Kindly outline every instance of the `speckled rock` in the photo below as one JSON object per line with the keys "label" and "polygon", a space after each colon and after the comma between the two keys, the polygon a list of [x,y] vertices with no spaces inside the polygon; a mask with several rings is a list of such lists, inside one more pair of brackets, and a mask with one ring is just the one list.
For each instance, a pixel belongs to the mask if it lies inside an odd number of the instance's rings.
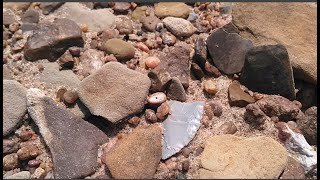
{"label": "speckled rock", "polygon": [[94,49],[88,49],[82,53],[79,59],[80,59],[82,65],[82,69],[79,69],[78,74],[80,74],[86,77],[91,74],[100,69],[103,65],[104,52]]}
{"label": "speckled rock", "polygon": [[18,167],[18,155],[15,153],[11,154],[10,154],[3,157],[3,169],[7,171],[10,170],[14,169]]}
{"label": "speckled rock", "polygon": [[166,89],[168,98],[172,100],[175,100],[183,102],[186,101],[186,93],[184,88],[179,79],[175,77],[173,77],[170,81]]}
{"label": "speckled rock", "polygon": [[19,158],[19,160],[28,160],[34,158],[35,158],[41,153],[38,147],[30,145],[25,145],[25,146],[20,148],[17,152],[17,154]]}
{"label": "speckled rock", "polygon": [[124,179],[139,178],[152,178],[160,161],[161,157],[161,128],[155,125],[145,126],[133,130],[133,132],[127,135],[118,141],[107,154],[105,160],[108,167],[111,173],[114,178],[119,179],[126,178]]}
{"label": "speckled rock", "polygon": [[288,162],[286,168],[285,168],[283,173],[280,178],[281,179],[305,179],[305,173],[303,168],[300,163],[291,157],[288,157]]}
{"label": "speckled rock", "polygon": [[27,111],[26,106],[26,89],[21,84],[14,80],[3,80],[3,95],[4,93],[3,100],[3,136],[5,136],[12,132],[19,123],[23,118]]}
{"label": "speckled rock", "polygon": [[114,38],[109,40],[102,45],[102,49],[107,53],[109,54],[113,54],[118,60],[129,60],[133,58],[135,54],[135,48],[128,42],[126,42],[120,39],[116,39]]}
{"label": "speckled rock", "polygon": [[120,63],[116,62],[110,62],[105,64],[102,68],[86,78],[82,81],[78,90],[78,94],[80,99],[88,108],[92,114],[97,116],[101,116],[114,123],[119,121],[124,118],[142,111],[146,100],[151,83],[150,79],[147,76],[133,70],[128,69],[128,68]]}
{"label": "speckled rock", "polygon": [[197,29],[188,21],[184,19],[180,18],[170,17],[168,17],[162,20],[164,24],[170,32],[176,36],[181,37],[186,37],[190,36],[194,33],[195,33]]}
{"label": "speckled rock", "polygon": [[126,34],[126,35],[134,33],[133,32],[133,26],[131,21],[130,18],[129,18],[125,16],[118,16],[115,21],[116,25],[116,27],[118,30],[120,34]]}
{"label": "speckled rock", "polygon": [[98,167],[98,164],[96,160],[98,153],[98,146],[105,143],[109,140],[106,135],[96,127],[71,113],[58,105],[50,98],[45,96],[41,90],[32,88],[27,91],[27,100],[28,112],[38,127],[41,135],[49,148],[53,159],[54,178],[81,178],[93,173],[94,169]]}
{"label": "speckled rock", "polygon": [[184,3],[180,2],[162,2],[155,4],[155,15],[161,18],[169,17],[173,17],[186,18],[188,17],[191,10],[191,8]]}
{"label": "speckled rock", "polygon": [[13,78],[10,72],[10,71],[6,65],[3,65],[3,79],[9,80],[13,80]]}
{"label": "speckled rock", "polygon": [[[203,168],[199,169],[200,174],[200,178],[210,179],[231,178],[244,178],[256,179],[264,178],[269,179],[278,178],[286,166],[288,160],[288,156],[285,148],[281,144],[269,137],[264,136],[248,138],[243,138],[231,135],[223,135],[219,136],[214,136],[209,138],[206,142],[205,149],[201,156],[201,164]],[[262,148],[266,146],[269,148]]]}
{"label": "speckled rock", "polygon": [[305,117],[303,118],[299,118],[297,121],[298,128],[302,131],[302,133],[308,142],[309,143],[313,145],[316,145],[317,143],[317,108],[318,107],[314,106],[309,108],[305,111]]}
{"label": "speckled rock", "polygon": [[32,2],[6,2],[4,3],[3,4],[3,8],[4,8],[16,11],[24,11],[28,9],[31,3]]}

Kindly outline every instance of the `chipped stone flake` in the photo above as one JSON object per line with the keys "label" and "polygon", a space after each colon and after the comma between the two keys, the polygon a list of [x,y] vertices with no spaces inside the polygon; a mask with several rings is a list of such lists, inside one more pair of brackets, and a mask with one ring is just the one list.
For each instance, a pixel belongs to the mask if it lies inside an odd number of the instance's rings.
{"label": "chipped stone flake", "polygon": [[186,145],[192,140],[195,135],[201,124],[201,120],[203,115],[204,103],[199,101],[190,103],[182,103],[178,101],[170,101],[169,103],[172,113],[163,123],[164,129],[164,144],[162,150],[162,159],[166,159],[178,152]]}

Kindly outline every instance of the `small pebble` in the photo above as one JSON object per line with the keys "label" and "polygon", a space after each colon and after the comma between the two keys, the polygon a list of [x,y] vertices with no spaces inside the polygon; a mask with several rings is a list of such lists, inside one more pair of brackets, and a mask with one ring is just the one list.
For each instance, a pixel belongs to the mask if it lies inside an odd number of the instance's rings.
{"label": "small pebble", "polygon": [[81,51],[82,50],[78,47],[73,47],[69,48],[69,50],[70,54],[74,57],[80,57]]}
{"label": "small pebble", "polygon": [[89,28],[87,24],[81,24],[80,27],[81,31],[85,33],[89,31]]}
{"label": "small pebble", "polygon": [[10,154],[3,157],[3,167],[5,171],[6,169],[6,171],[14,169],[18,167],[18,155],[15,153],[11,154]]}
{"label": "small pebble", "polygon": [[57,93],[56,97],[58,100],[58,101],[62,102],[60,101],[64,101],[64,97],[63,96],[67,90],[66,88],[60,88]]}
{"label": "small pebble", "polygon": [[131,118],[127,121],[131,124],[134,125],[135,125],[135,126],[139,124],[141,120],[139,117],[135,116]]}
{"label": "small pebble", "polygon": [[14,140],[3,139],[3,154],[7,154],[17,152],[19,148],[19,144],[18,141]]}
{"label": "small pebble", "polygon": [[144,42],[139,42],[135,44],[135,47],[143,51],[148,53],[149,51],[149,50],[148,46],[143,43]]}
{"label": "small pebble", "polygon": [[149,56],[151,57],[147,57],[145,60],[145,63],[147,67],[153,69],[159,65],[160,64],[160,60],[159,58],[154,56]]}
{"label": "small pebble", "polygon": [[205,117],[203,117],[202,123],[206,129],[207,128],[208,128],[210,124],[209,121],[208,117],[206,115]]}
{"label": "small pebble", "polygon": [[161,92],[156,92],[158,93],[154,93],[150,95],[147,99],[147,101],[150,105],[157,106],[161,105],[163,103],[167,100],[166,95],[165,93]]}
{"label": "small pebble", "polygon": [[294,121],[288,121],[287,124],[293,127],[298,128],[298,126],[296,122]]}
{"label": "small pebble", "polygon": [[19,138],[23,141],[27,141],[31,139],[35,133],[30,130],[22,130],[19,135]]}
{"label": "small pebble", "polygon": [[26,160],[31,159],[37,157],[40,153],[39,149],[35,146],[25,146],[18,150],[17,154],[20,161],[21,160]]}
{"label": "small pebble", "polygon": [[194,155],[197,156],[199,156],[204,150],[204,148],[200,147],[199,146],[196,150]]}
{"label": "small pebble", "polygon": [[41,161],[34,159],[29,161],[28,160],[28,165],[29,167],[36,168],[40,166],[41,162]]}
{"label": "small pebble", "polygon": [[221,103],[220,103],[216,101],[213,101],[209,102],[209,104],[211,107],[214,115],[218,117],[220,117],[222,114],[222,107]]}
{"label": "small pebble", "polygon": [[145,114],[145,119],[150,122],[153,123],[157,122],[157,117],[155,112],[151,109],[146,109]]}
{"label": "small pebble", "polygon": [[45,177],[46,173],[46,171],[42,168],[40,167],[39,166],[31,176],[31,178],[36,179],[43,179]]}
{"label": "small pebble", "polygon": [[207,103],[204,107],[205,114],[206,114],[209,120],[211,120],[213,117],[214,116],[213,111],[210,105],[208,104]]}
{"label": "small pebble", "polygon": [[67,90],[63,95],[64,102],[67,104],[74,104],[78,98],[78,95],[76,91],[73,91]]}
{"label": "small pebble", "polygon": [[220,129],[222,129],[223,134],[233,134],[237,132],[237,128],[234,124],[233,122],[229,121],[230,122],[226,122],[222,125],[221,125]]}
{"label": "small pebble", "polygon": [[168,103],[166,102],[162,103],[157,109],[157,111],[156,115],[159,120],[164,120],[170,112],[170,107]]}
{"label": "small pebble", "polygon": [[218,88],[216,86],[214,81],[212,80],[208,80],[204,82],[204,90],[208,93],[214,95],[218,92]]}
{"label": "small pebble", "polygon": [[186,147],[186,149],[185,147],[182,151],[183,156],[186,158],[188,158],[191,152],[191,149]]}
{"label": "small pebble", "polygon": [[271,119],[272,122],[277,123],[279,122],[279,118],[276,116],[272,116]]}
{"label": "small pebble", "polygon": [[301,102],[300,102],[296,100],[293,100],[295,101],[291,101],[300,109],[302,108],[302,106]]}
{"label": "small pebble", "polygon": [[187,172],[189,169],[190,164],[189,160],[186,160],[182,162],[182,170],[183,172]]}
{"label": "small pebble", "polygon": [[44,65],[42,64],[38,64],[37,66],[40,72],[42,72],[44,69]]}
{"label": "small pebble", "polygon": [[262,94],[254,92],[253,95],[254,99],[257,101],[263,98],[265,96]]}
{"label": "small pebble", "polygon": [[20,25],[18,23],[14,23],[9,25],[9,30],[14,33],[15,32],[19,29]]}
{"label": "small pebble", "polygon": [[72,69],[74,65],[74,60],[72,55],[70,54],[66,54],[62,56],[59,60],[59,62],[61,66],[62,67],[70,69]]}
{"label": "small pebble", "polygon": [[117,62],[117,61],[116,57],[112,54],[108,55],[106,55],[103,59],[104,63],[113,62]]}

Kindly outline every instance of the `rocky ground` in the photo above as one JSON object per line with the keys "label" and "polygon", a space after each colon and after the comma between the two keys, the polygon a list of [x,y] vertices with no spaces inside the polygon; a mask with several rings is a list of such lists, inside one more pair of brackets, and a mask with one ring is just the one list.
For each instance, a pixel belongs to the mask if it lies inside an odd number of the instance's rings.
{"label": "rocky ground", "polygon": [[89,3],[42,3],[4,3],[3,18],[3,173],[4,179],[75,178],[98,179],[121,178],[175,178],[180,179],[203,178],[228,178],[317,179],[317,126],[316,3],[171,3]]}

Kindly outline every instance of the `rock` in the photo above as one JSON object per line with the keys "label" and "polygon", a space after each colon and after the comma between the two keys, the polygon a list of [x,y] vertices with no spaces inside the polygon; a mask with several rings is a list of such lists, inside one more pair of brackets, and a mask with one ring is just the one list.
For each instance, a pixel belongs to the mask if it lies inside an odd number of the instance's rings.
{"label": "rock", "polygon": [[105,118],[111,122],[115,123],[128,116],[141,112],[144,106],[145,102],[151,83],[148,77],[140,73],[133,70],[128,69],[123,65],[117,62],[109,62],[100,69],[91,75],[86,78],[82,81],[78,90],[78,94],[80,99],[88,108],[93,115],[100,116]]}
{"label": "rock", "polygon": [[294,84],[295,82],[295,88],[299,90],[296,94],[296,99],[302,103],[302,108],[304,109],[308,108],[312,106],[316,106],[317,104],[317,86],[309,83],[307,83],[303,81],[295,79]]}
{"label": "rock", "polygon": [[113,8],[114,11],[117,12],[124,13],[128,11],[130,9],[131,5],[129,2],[115,2]]}
{"label": "rock", "polygon": [[33,23],[22,23],[21,28],[22,32],[25,33],[23,32],[33,31],[37,30],[39,26],[37,24]]}
{"label": "rock", "polygon": [[134,33],[133,32],[133,26],[131,21],[128,17],[124,16],[118,16],[115,21],[116,25],[116,27],[118,30],[120,34],[126,34],[126,35]]}
{"label": "rock", "polygon": [[[115,15],[105,8],[92,10],[79,3],[73,2],[67,2],[59,8],[58,12],[53,13],[58,17],[65,17],[70,19],[74,21],[80,25],[80,24],[85,25],[87,25],[89,30],[95,32],[100,32],[108,28],[114,28],[115,26]],[[105,18],[100,18],[103,17]]]}
{"label": "rock", "polygon": [[10,71],[6,65],[3,65],[3,79],[6,80],[13,80],[13,78]]}
{"label": "rock", "polygon": [[182,103],[178,101],[169,101],[171,112],[172,112],[163,123],[164,131],[164,142],[162,148],[162,159],[166,159],[170,157],[178,152],[191,141],[197,132],[200,127],[204,106],[204,102],[197,101],[189,103]]}
{"label": "rock", "polygon": [[128,120],[128,124],[129,123],[136,126],[140,123],[141,119],[139,117],[135,116],[131,118]]}
{"label": "rock", "polygon": [[190,164],[189,160],[186,160],[182,162],[182,170],[183,172],[187,172],[189,170]]}
{"label": "rock", "polygon": [[166,17],[163,21],[164,24],[169,31],[176,36],[181,37],[188,37],[192,35],[197,29],[188,21],[184,19],[180,18],[170,17]]}
{"label": "rock", "polygon": [[135,178],[152,178],[160,161],[161,157],[161,128],[155,125],[145,126],[132,130],[134,131],[123,138],[119,140],[107,154],[105,160],[107,166],[111,173],[113,177],[117,179],[128,178],[128,179]]}
{"label": "rock", "polygon": [[186,147],[184,148],[183,148],[181,152],[182,152],[183,156],[186,158],[188,158],[191,152],[191,149]]}
{"label": "rock", "polygon": [[40,9],[41,9],[43,14],[46,15],[47,15],[52,12],[54,11],[64,4],[64,2],[43,2],[41,3],[40,4]]}
{"label": "rock", "polygon": [[166,102],[165,102],[161,104],[157,109],[156,117],[160,120],[162,121],[163,120],[171,113],[170,107],[168,103]]}
{"label": "rock", "polygon": [[145,29],[151,32],[154,32],[156,29],[157,24],[161,22],[161,20],[155,16],[145,16],[147,17],[143,17],[142,20],[142,24]]}
{"label": "rock", "polygon": [[[199,169],[200,178],[216,178],[220,179],[225,178],[240,178],[244,179],[248,178],[269,179],[278,178],[286,166],[288,159],[286,149],[281,144],[269,137],[264,136],[247,138],[239,137],[232,135],[222,135],[218,136],[211,136],[206,142],[205,149],[201,156],[201,164],[203,168]],[[263,147],[269,147],[267,148],[261,148]]]}
{"label": "rock", "polygon": [[197,64],[203,69],[205,68],[205,66],[207,59],[207,48],[206,43],[204,39],[205,38],[199,37],[196,40],[194,50],[193,62],[195,62]]}
{"label": "rock", "polygon": [[151,70],[148,74],[149,79],[150,77],[151,82],[151,86],[149,91],[153,93],[153,92],[157,92],[162,91],[163,87],[162,81],[161,81],[159,76],[156,72],[152,71]]}
{"label": "rock", "polygon": [[15,153],[11,154],[10,154],[3,157],[3,169],[7,171],[14,169],[18,167],[18,155]]}
{"label": "rock", "polygon": [[154,93],[149,96],[148,95],[147,101],[150,105],[154,106],[158,106],[165,102],[167,99],[166,93],[165,95],[163,92],[156,92],[158,93]]}
{"label": "rock", "polygon": [[43,179],[45,177],[46,173],[46,172],[43,168],[39,167],[35,169],[35,171],[31,176],[32,179]]}
{"label": "rock", "polygon": [[[232,19],[234,24],[241,30],[240,35],[251,40],[255,46],[262,45],[278,44],[279,43],[283,44],[287,49],[293,69],[294,77],[317,85],[317,63],[316,59],[317,55],[316,51],[317,47],[317,43],[316,39],[317,35],[316,26],[316,19],[317,15],[316,10],[316,6],[310,6],[304,3],[299,3],[289,4],[280,2],[278,3],[236,3],[233,7]],[[293,12],[297,12],[289,16],[286,16]],[[287,17],[284,19],[277,17]],[[305,17],[309,17],[306,21]]]}
{"label": "rock", "polygon": [[309,108],[305,111],[305,117],[303,118],[299,118],[297,121],[298,128],[302,131],[302,133],[306,139],[309,144],[313,145],[317,145],[317,108],[318,107],[314,106]]}
{"label": "rock", "polygon": [[149,68],[153,69],[159,65],[161,61],[160,60],[158,57],[154,56],[149,56],[151,57],[147,57],[145,60],[145,65]]}
{"label": "rock", "polygon": [[191,63],[191,70],[193,73],[193,74],[196,78],[196,79],[200,80],[204,77],[204,73],[199,65],[195,63]]}
{"label": "rock", "polygon": [[142,22],[142,19],[147,16],[146,15],[147,6],[139,6],[141,7],[136,7],[134,11],[133,11],[131,15],[132,19],[134,19],[134,20]]}
{"label": "rock", "polygon": [[8,9],[3,9],[3,25],[8,26],[11,24],[15,23],[19,22],[18,21],[15,14],[12,10]]}
{"label": "rock", "polygon": [[155,15],[159,17],[160,18],[170,17],[187,18],[189,14],[191,11],[190,7],[185,4],[186,3],[178,2],[161,2],[156,4],[155,5]]}
{"label": "rock", "polygon": [[71,91],[69,90],[65,92],[63,96],[64,102],[68,104],[73,104],[77,101],[78,97],[78,95],[76,91]]}
{"label": "rock", "polygon": [[159,58],[161,61],[160,65],[155,68],[154,71],[159,74],[161,80],[165,75],[170,75],[170,77],[175,77],[179,78],[180,81],[186,89],[189,85],[190,70],[189,67],[190,59],[189,54],[190,56],[190,49],[186,46],[183,45],[179,46],[169,47],[167,53],[160,53]]}
{"label": "rock", "polygon": [[218,29],[218,30],[212,33],[207,39],[207,47],[210,54],[213,62],[218,69],[224,73],[229,75],[241,72],[242,68],[244,67],[245,57],[246,53],[253,47],[252,41],[244,39],[236,33],[228,33],[222,29]]}
{"label": "rock", "polygon": [[220,102],[216,101],[210,101],[208,104],[211,106],[213,113],[215,116],[220,117],[222,114],[222,106]]}
{"label": "rock", "polygon": [[52,23],[43,24],[39,24],[37,29],[35,29],[31,36],[29,36],[26,44],[24,48],[24,53],[26,60],[33,61],[41,59],[47,59],[50,61],[54,61],[58,59],[68,48],[74,46],[78,46],[82,47],[84,44],[81,31],[78,25],[73,21],[68,19],[64,19],[58,18]]}
{"label": "rock", "polygon": [[108,140],[107,136],[95,126],[85,121],[59,106],[51,99],[47,97],[38,89],[30,88],[27,93],[27,100],[28,112],[30,116],[35,122],[39,129],[40,133],[51,152],[53,160],[54,178],[78,178],[87,176],[93,173],[95,168],[98,168],[97,158],[99,145],[107,142]]}
{"label": "rock", "polygon": [[295,99],[295,90],[293,76],[288,54],[285,47],[281,45],[269,45],[267,46],[260,46],[252,48],[246,55],[245,63],[241,73],[240,82],[251,90],[266,94],[276,95],[280,95],[285,97],[291,100]]}
{"label": "rock", "polygon": [[269,95],[256,102],[256,103],[265,114],[270,117],[275,116],[279,117],[280,121],[289,121],[297,117],[298,114],[300,110],[299,109],[294,103],[287,99],[281,96],[273,95]]}
{"label": "rock", "polygon": [[68,53],[65,54],[60,57],[58,62],[62,68],[68,69],[72,69],[74,66],[74,59],[72,55]]}
{"label": "rock", "polygon": [[155,112],[151,109],[146,109],[145,114],[145,119],[150,122],[153,123],[157,122],[157,117]]}
{"label": "rock", "polygon": [[261,110],[257,104],[248,104],[246,107],[246,111],[244,115],[244,119],[250,124],[256,127],[258,127],[264,124],[268,119],[268,118],[265,113]]}
{"label": "rock", "polygon": [[31,9],[27,11],[22,15],[21,20],[24,23],[38,23],[39,21],[39,15],[38,11],[36,11],[32,9]]}
{"label": "rock", "polygon": [[72,112],[75,115],[81,117],[79,118],[85,119],[89,118],[91,115],[91,114],[88,108],[78,99],[75,104],[71,105],[68,106],[68,111],[69,109],[71,113]]}
{"label": "rock", "polygon": [[233,122],[229,121],[227,122],[226,122],[220,126],[221,131],[222,129],[223,134],[235,134],[237,132],[237,128],[234,124]]}
{"label": "rock", "polygon": [[208,118],[208,120],[211,120],[213,117],[214,116],[213,111],[210,105],[208,104],[207,103],[204,107],[205,114]]}
{"label": "rock", "polygon": [[40,166],[41,162],[41,161],[34,159],[29,161],[28,162],[28,166],[31,167],[36,167],[36,168]]}
{"label": "rock", "polygon": [[21,121],[26,113],[27,109],[26,108],[26,90],[21,84],[14,80],[3,80],[3,94],[4,92],[3,101],[3,136],[5,136],[14,131],[17,126]]}
{"label": "rock", "polygon": [[243,91],[240,87],[240,83],[237,81],[233,81],[229,86],[228,90],[228,94],[229,102],[231,106],[245,107],[247,104],[254,103],[255,101],[255,99],[248,94]]}
{"label": "rock", "polygon": [[194,156],[196,157],[202,154],[204,150],[204,148],[202,147],[198,147],[195,151]]}
{"label": "rock", "polygon": [[221,74],[219,70],[214,66],[212,65],[208,62],[206,62],[205,65],[204,70],[205,68],[205,73],[210,76],[212,76],[216,78],[221,76]]}
{"label": "rock", "polygon": [[305,179],[305,173],[303,168],[300,163],[291,157],[289,155],[288,160],[288,162],[286,168],[285,168],[283,173],[280,178],[281,179]]}
{"label": "rock", "polygon": [[30,179],[31,177],[31,175],[29,171],[22,171],[17,173],[16,173],[10,176],[4,177],[6,179]]}
{"label": "rock", "polygon": [[19,158],[19,160],[28,160],[34,158],[36,158],[40,153],[40,151],[38,147],[30,145],[27,145],[21,148],[17,151],[17,154]]}
{"label": "rock", "polygon": [[103,30],[100,36],[101,42],[105,42],[109,40],[110,39],[117,38],[119,35],[119,31],[116,29],[108,28],[104,30]]}
{"label": "rock", "polygon": [[295,128],[290,126],[284,122],[280,122],[276,124],[275,123],[275,128],[277,128],[279,133],[278,134],[279,139],[283,142],[288,151],[292,152],[295,154],[296,158],[301,164],[306,174],[309,173],[315,172],[317,167],[317,152],[309,145],[304,137],[299,130]]}
{"label": "rock", "polygon": [[104,43],[102,48],[105,52],[109,54],[113,54],[118,60],[129,60],[133,58],[134,58],[135,52],[135,50],[133,46],[128,42],[126,42],[120,39],[117,39],[113,38]]}
{"label": "rock", "polygon": [[86,51],[81,54],[80,59],[82,65],[82,69],[77,72],[85,77],[95,72],[100,69],[103,65],[104,52],[94,49],[87,49]]}
{"label": "rock", "polygon": [[28,9],[31,3],[32,2],[6,2],[4,3],[3,4],[3,8],[9,9],[15,11],[24,11]]}
{"label": "rock", "polygon": [[80,83],[80,81],[76,75],[74,74],[72,70],[65,70],[59,71],[59,66],[57,63],[51,62],[53,63],[45,63],[43,72],[40,75],[40,81],[45,83],[50,84],[54,86],[63,86],[73,88],[77,88]]}
{"label": "rock", "polygon": [[169,46],[173,46],[176,42],[176,37],[172,34],[169,32],[161,32],[160,35],[162,39],[162,43]]}
{"label": "rock", "polygon": [[81,48],[77,47],[70,47],[69,50],[70,54],[74,57],[80,57],[81,53]]}
{"label": "rock", "polygon": [[17,152],[19,148],[19,142],[17,140],[13,140],[3,139],[3,154],[8,154]]}
{"label": "rock", "polygon": [[184,88],[179,79],[175,77],[173,77],[168,83],[167,90],[166,88],[167,95],[170,100],[175,100],[183,102],[187,101],[186,100],[186,93]]}
{"label": "rock", "polygon": [[203,87],[204,91],[208,93],[208,94],[215,95],[218,91],[218,87],[217,89],[215,81],[212,80],[208,80],[204,82]]}

